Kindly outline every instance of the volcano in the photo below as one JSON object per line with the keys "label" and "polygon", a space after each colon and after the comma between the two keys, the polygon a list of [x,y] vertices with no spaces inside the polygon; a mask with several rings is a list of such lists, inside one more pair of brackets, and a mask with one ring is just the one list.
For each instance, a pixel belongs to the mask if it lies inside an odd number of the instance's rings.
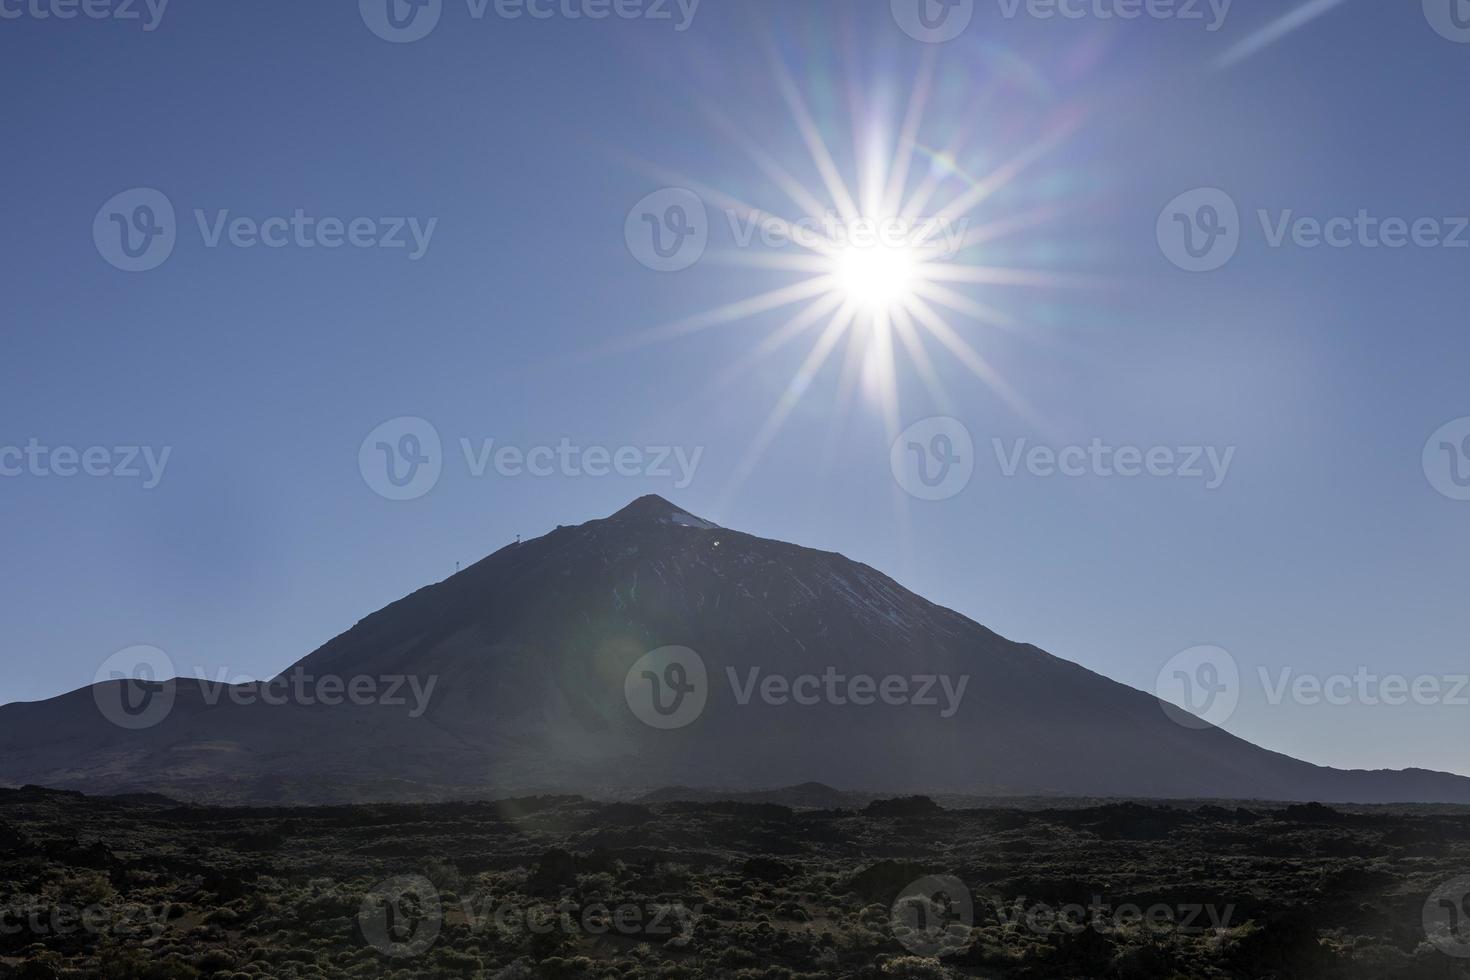
{"label": "volcano", "polygon": [[190,677],[155,683],[113,679],[54,699],[0,707],[0,782],[110,793],[156,792],[199,802],[299,803],[504,797],[545,791],[628,799],[672,786],[740,793],[810,783],[868,793],[1261,799],[1332,802],[1470,802],[1470,778],[1421,770],[1351,771],[1319,767],[1255,746],[1216,727],[1179,725],[1156,699],[1026,644],[1010,641],[957,613],[927,601],[876,570],[842,556],[728,530],[648,495],[612,515],[502,548],[476,564],[374,613],[266,683],[228,686]]}

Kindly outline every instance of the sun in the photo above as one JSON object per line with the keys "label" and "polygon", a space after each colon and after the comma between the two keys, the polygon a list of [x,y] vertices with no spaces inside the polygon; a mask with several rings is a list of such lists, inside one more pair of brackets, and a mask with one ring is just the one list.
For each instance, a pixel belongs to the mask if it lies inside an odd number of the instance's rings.
{"label": "sun", "polygon": [[919,280],[919,257],[916,250],[906,245],[893,245],[881,242],[866,245],[850,244],[835,249],[831,260],[832,274],[836,290],[843,299],[862,311],[877,316],[889,316],[895,309],[908,306],[914,301]]}
{"label": "sun", "polygon": [[[1032,139],[1004,157],[989,149],[990,164],[976,175],[960,163],[980,151],[964,126],[932,147],[920,139],[938,55],[927,51],[908,91],[907,105],[854,84],[850,89],[852,157],[839,158],[791,71],[773,48],[768,53],[776,84],[789,109],[790,123],[809,153],[810,172],[805,179],[771,154],[766,143],[711,103],[703,107],[720,130],[748,155],[759,173],[784,199],[755,204],[689,175],[646,164],[649,175],[692,193],[749,234],[709,259],[743,269],[762,269],[781,278],[772,287],[630,335],[602,348],[623,351],[721,326],[761,323],[762,333],[700,390],[700,398],[721,390],[800,339],[805,351],[728,480],[727,499],[751,473],[828,364],[840,360],[830,416],[842,420],[859,392],[877,409],[890,444],[901,428],[900,385],[920,384],[931,403],[947,414],[953,404],[940,357],[956,362],[998,395],[1021,417],[1034,421],[1038,415],[982,349],[998,332],[1023,333],[1027,323],[982,296],[1019,288],[1052,290],[1102,284],[1097,277],[989,263],[986,254],[1003,254],[1004,240],[1055,220],[1065,209],[1051,201],[1020,209],[1003,193],[1079,128],[1085,114],[1068,111],[1047,119]],[[768,326],[762,321],[778,311],[787,311]]]}

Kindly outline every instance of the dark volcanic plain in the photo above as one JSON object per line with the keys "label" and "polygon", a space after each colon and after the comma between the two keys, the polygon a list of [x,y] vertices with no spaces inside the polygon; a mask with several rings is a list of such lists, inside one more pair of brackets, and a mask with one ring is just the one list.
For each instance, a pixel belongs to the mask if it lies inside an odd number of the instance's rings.
{"label": "dark volcanic plain", "polygon": [[[750,802],[595,803],[574,796],[495,802],[253,809],[188,806],[159,797],[101,798],[26,787],[0,793],[0,976],[129,978],[542,977],[596,980],[837,977],[1136,978],[1445,978],[1470,976],[1460,909],[1439,909],[1447,928],[1430,941],[1423,914],[1436,890],[1470,868],[1470,812],[1447,807],[1329,808],[1315,805],[1047,802],[951,810],[916,797],[818,810]],[[972,925],[948,891],[928,905],[908,886],[929,875],[957,878],[973,895]]]}

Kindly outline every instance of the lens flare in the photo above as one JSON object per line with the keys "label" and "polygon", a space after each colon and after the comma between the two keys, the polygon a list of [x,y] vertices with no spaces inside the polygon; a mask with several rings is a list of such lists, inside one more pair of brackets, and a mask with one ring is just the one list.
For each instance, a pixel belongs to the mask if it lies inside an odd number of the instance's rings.
{"label": "lens flare", "polygon": [[[791,307],[797,308],[702,388],[698,397],[711,397],[781,349],[803,338],[811,343],[733,471],[726,493],[732,495],[750,474],[801,402],[812,396],[813,381],[831,361],[840,362],[832,417],[839,425],[857,391],[878,409],[890,440],[900,429],[899,361],[904,361],[940,409],[950,404],[935,357],[956,361],[999,395],[1020,416],[1039,425],[1037,413],[975,345],[989,331],[1022,329],[1012,316],[974,295],[1021,289],[1057,290],[1101,285],[1099,278],[979,262],[979,250],[1055,219],[1060,208],[1046,205],[1018,209],[1001,193],[1075,133],[1085,114],[1072,111],[1054,113],[1008,156],[995,156],[988,169],[972,176],[960,162],[972,135],[969,127],[956,128],[947,144],[927,145],[921,135],[938,53],[926,52],[911,83],[906,106],[892,119],[886,100],[853,84],[848,94],[853,107],[853,158],[834,152],[800,85],[774,49],[768,52],[774,81],[790,113],[789,127],[807,149],[809,171],[804,181],[793,171],[800,161],[778,159],[770,150],[771,141],[734,122],[719,105],[704,105],[707,115],[787,201],[750,202],[687,174],[645,164],[649,176],[695,192],[707,206],[724,211],[733,225],[761,231],[760,241],[787,242],[761,251],[745,245],[710,257],[734,266],[766,270],[784,279],[774,288],[624,337],[603,350],[624,350],[672,340],[715,327],[747,323]],[[954,315],[974,324],[967,332],[949,322]]]}

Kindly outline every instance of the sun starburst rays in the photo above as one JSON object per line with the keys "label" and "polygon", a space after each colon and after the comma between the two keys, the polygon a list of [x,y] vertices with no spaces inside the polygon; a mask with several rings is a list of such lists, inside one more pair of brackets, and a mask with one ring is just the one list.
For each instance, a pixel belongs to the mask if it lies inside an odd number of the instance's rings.
{"label": "sun starburst rays", "polygon": [[[1025,332],[1028,325],[971,292],[1023,288],[1052,290],[1100,284],[1098,280],[1041,269],[1014,268],[967,260],[978,248],[1032,231],[1063,213],[1056,203],[1004,213],[996,204],[997,196],[1076,130],[1076,118],[1045,128],[1040,138],[974,179],[957,163],[970,129],[967,121],[953,128],[949,144],[937,153],[919,141],[934,88],[936,54],[926,52],[913,76],[895,126],[853,85],[845,91],[854,122],[850,171],[846,175],[796,79],[773,51],[773,77],[817,182],[807,183],[718,107],[705,104],[704,113],[797,213],[789,218],[683,176],[647,168],[722,209],[736,238],[735,249],[712,249],[704,260],[791,277],[785,284],[625,338],[620,347],[639,346],[750,320],[796,306],[797,310],[701,388],[701,397],[721,390],[815,328],[815,339],[780,392],[734,472],[727,497],[751,474],[818,377],[840,349],[833,426],[843,422],[859,392],[875,407],[891,440],[901,422],[899,361],[911,369],[931,403],[946,412],[953,403],[936,356],[946,357],[986,385],[1016,413],[1034,421],[1034,413],[1012,384],[950,320],[952,316],[985,330]],[[998,212],[974,221],[981,207]]]}

